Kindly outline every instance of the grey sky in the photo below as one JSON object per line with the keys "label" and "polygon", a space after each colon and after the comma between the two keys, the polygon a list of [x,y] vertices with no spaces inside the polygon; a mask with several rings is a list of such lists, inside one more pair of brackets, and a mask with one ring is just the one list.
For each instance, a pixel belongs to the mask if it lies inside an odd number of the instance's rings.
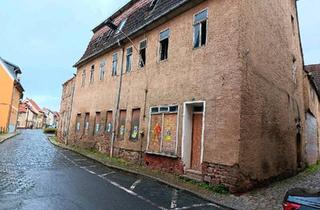
{"label": "grey sky", "polygon": [[[83,53],[92,35],[91,29],[93,28],[127,2],[129,0],[29,0],[0,0],[0,56],[20,66],[23,70],[22,81],[24,88],[26,89],[25,96],[32,98],[42,106],[48,107],[54,110],[58,110],[60,101],[61,89],[61,84],[66,80],[70,78],[75,70],[71,67],[80,57]],[[320,0],[299,0],[300,25],[306,64],[315,63],[320,63],[320,15],[318,14],[320,10]]]}

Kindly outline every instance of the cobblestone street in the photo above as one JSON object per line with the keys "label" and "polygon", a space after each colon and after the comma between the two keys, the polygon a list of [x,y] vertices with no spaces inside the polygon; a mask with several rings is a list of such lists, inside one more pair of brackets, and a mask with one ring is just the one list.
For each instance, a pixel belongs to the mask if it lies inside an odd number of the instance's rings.
{"label": "cobblestone street", "polygon": [[129,174],[111,169],[75,153],[55,147],[48,142],[42,131],[26,130],[22,134],[0,144],[0,210],[25,209],[39,210],[76,209],[152,209],[220,209],[218,206],[191,194],[187,192],[175,189],[168,186],[147,178]]}
{"label": "cobblestone street", "polygon": [[217,195],[211,196],[215,201],[236,209],[247,210],[252,210],[270,209],[281,210],[284,196],[287,190],[293,188],[304,188],[317,191],[320,191],[320,170],[315,172],[303,172],[294,177],[272,184],[270,186],[258,189],[254,191],[244,194],[240,196],[231,195],[227,196]]}

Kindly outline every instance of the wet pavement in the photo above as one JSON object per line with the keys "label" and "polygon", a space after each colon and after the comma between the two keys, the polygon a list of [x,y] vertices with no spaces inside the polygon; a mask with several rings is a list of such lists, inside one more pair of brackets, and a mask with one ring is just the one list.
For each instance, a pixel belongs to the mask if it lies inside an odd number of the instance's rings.
{"label": "wet pavement", "polygon": [[197,210],[204,209],[221,209],[220,207],[185,191],[178,190],[148,178],[115,170],[73,152],[56,147],[49,143],[44,134],[38,130],[24,130],[20,135],[0,144],[0,209],[44,210],[72,210],[79,209],[92,210],[107,209],[113,210],[128,209],[132,210],[173,209],[193,209]]}

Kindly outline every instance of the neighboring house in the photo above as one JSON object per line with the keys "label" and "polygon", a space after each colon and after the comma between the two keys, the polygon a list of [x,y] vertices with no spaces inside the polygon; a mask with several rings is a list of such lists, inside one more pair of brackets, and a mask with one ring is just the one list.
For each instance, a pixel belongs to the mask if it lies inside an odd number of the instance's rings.
{"label": "neighboring house", "polygon": [[58,132],[57,134],[59,138],[58,139],[65,143],[67,143],[67,135],[70,128],[70,121],[72,108],[72,104],[74,92],[75,84],[75,77],[74,77],[64,83],[63,86],[61,101],[60,108],[60,119],[59,123]]}
{"label": "neighboring house", "polygon": [[46,129],[48,127],[53,128],[57,128],[59,118],[59,114],[56,113],[58,112],[55,112],[47,108],[43,108],[44,113],[46,116],[46,121],[45,125]]}
{"label": "neighboring house", "polygon": [[7,133],[7,132],[11,133],[16,131],[18,114],[19,105],[21,98],[22,100],[24,90],[20,82],[19,78],[19,74],[22,74],[21,69],[17,66],[5,60],[0,57],[0,133]]}
{"label": "neighboring house", "polygon": [[[293,175],[307,163],[309,149],[305,150],[309,121],[312,125],[316,120],[309,118],[305,103],[304,86],[311,85],[303,80],[307,75],[303,68],[303,62],[298,21],[296,1],[288,0],[251,1],[243,0],[212,1],[208,0],[132,0],[109,18],[119,27],[116,31],[109,30],[110,23],[105,21],[92,30],[94,34],[83,56],[75,65],[77,69],[73,101],[66,105],[62,105],[61,110],[71,110],[70,124],[67,136],[68,143],[79,145],[91,145],[107,154],[137,162],[142,162],[148,167],[176,173],[215,184],[224,184],[232,191],[245,191],[275,178]],[[118,30],[121,30],[131,38],[132,43]],[[311,115],[318,119],[316,112]]]}
{"label": "neighboring house", "polygon": [[27,99],[23,101],[20,105],[19,109],[18,126],[20,128],[29,128],[42,129],[45,125],[46,120],[46,116],[44,112],[34,100],[27,98]]}
{"label": "neighboring house", "polygon": [[37,120],[37,111],[31,105],[28,101],[24,101],[20,104],[19,108],[18,123],[18,128],[21,129],[31,129],[36,128]]}

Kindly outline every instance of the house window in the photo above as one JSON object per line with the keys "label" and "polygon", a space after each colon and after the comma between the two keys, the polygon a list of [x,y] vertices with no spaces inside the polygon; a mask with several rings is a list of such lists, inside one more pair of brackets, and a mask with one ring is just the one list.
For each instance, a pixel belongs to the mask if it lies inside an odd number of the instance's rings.
{"label": "house window", "polygon": [[90,114],[88,113],[85,114],[84,125],[84,130],[85,134],[88,134],[89,126],[89,122]]}
{"label": "house window", "polygon": [[128,48],[127,49],[126,64],[126,71],[127,73],[131,71],[132,65],[132,49],[134,48],[130,47]]}
{"label": "house window", "polygon": [[105,69],[106,63],[107,62],[103,61],[100,63],[100,81],[104,80],[105,73]]}
{"label": "house window", "polygon": [[140,117],[140,109],[133,109],[132,111],[131,128],[130,136],[130,140],[135,141],[137,141],[139,138],[139,133]]}
{"label": "house window", "polygon": [[293,57],[292,64],[292,79],[295,84],[297,82],[296,78],[297,70],[297,64],[296,59],[297,58]]}
{"label": "house window", "polygon": [[82,79],[81,86],[84,87],[85,85],[86,73],[86,69],[83,69],[82,74]]}
{"label": "house window", "polygon": [[126,110],[120,110],[119,120],[118,133],[118,139],[120,140],[124,140],[125,135],[126,131],[125,127],[126,123]]}
{"label": "house window", "polygon": [[76,132],[79,132],[80,130],[80,126],[81,114],[77,114],[76,121]]}
{"label": "house window", "polygon": [[139,57],[139,67],[142,68],[145,66],[146,62],[146,55],[147,41],[145,40],[141,42],[140,41]]}
{"label": "house window", "polygon": [[95,66],[93,65],[91,66],[90,75],[90,83],[91,85],[94,81],[94,70]]}
{"label": "house window", "polygon": [[208,14],[208,10],[205,10],[199,13],[194,16],[194,48],[198,48],[206,45],[207,37],[207,26]]}
{"label": "house window", "polygon": [[117,65],[118,57],[117,53],[115,53],[113,54],[112,69],[112,76],[116,76],[117,74]]}
{"label": "house window", "polygon": [[168,54],[169,42],[170,30],[168,29],[160,33],[160,61],[162,61],[168,59]]}
{"label": "house window", "polygon": [[295,35],[295,19],[293,15],[291,15],[291,19],[292,31],[293,35]]}
{"label": "house window", "polygon": [[113,116],[112,115],[112,111],[107,111],[106,120],[106,124],[105,131],[108,136],[111,137],[112,133],[113,126],[112,125]]}
{"label": "house window", "polygon": [[95,125],[94,133],[95,135],[99,134],[100,130],[101,120],[101,113],[100,112],[96,112]]}
{"label": "house window", "polygon": [[150,114],[149,137],[148,151],[150,152],[167,154],[172,155],[176,155],[177,136],[178,116],[178,106],[162,106],[158,107],[152,107]]}

